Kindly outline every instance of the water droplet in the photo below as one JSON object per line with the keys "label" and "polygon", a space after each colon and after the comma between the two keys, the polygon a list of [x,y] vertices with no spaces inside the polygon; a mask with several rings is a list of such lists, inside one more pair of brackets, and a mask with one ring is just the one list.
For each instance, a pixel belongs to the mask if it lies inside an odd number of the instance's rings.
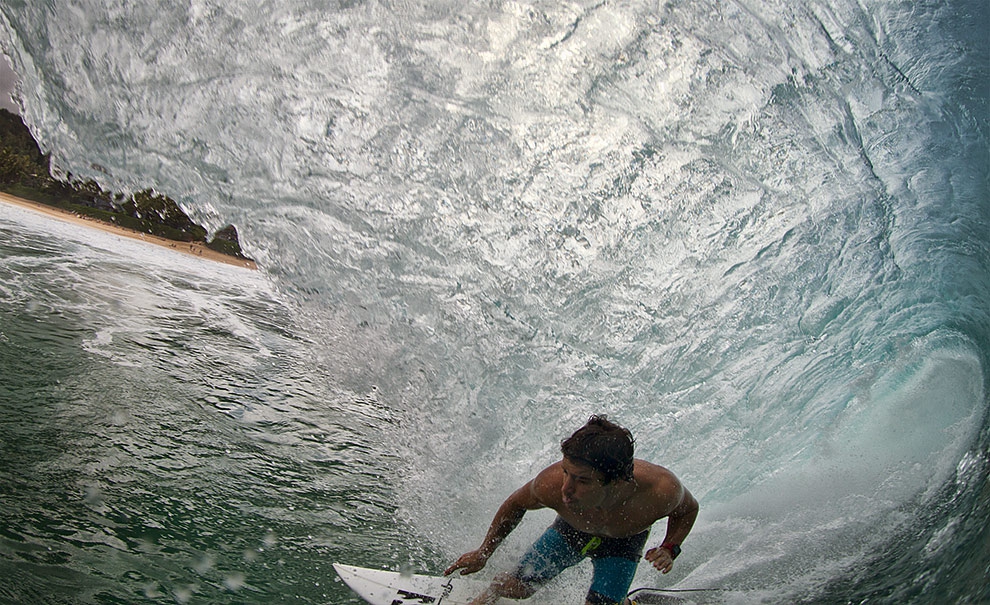
{"label": "water droplet", "polygon": [[245,582],[245,578],[244,574],[235,572],[227,576],[224,580],[224,585],[228,590],[236,592],[244,586]]}
{"label": "water droplet", "polygon": [[207,573],[213,568],[214,564],[214,560],[212,556],[208,555],[204,555],[200,560],[193,565],[194,570],[201,575],[205,575]]}
{"label": "water droplet", "polygon": [[195,592],[196,588],[194,585],[189,585],[191,586],[176,589],[173,594],[176,601],[181,605],[190,601]]}
{"label": "water droplet", "polygon": [[85,503],[91,506],[97,506],[102,503],[103,497],[101,487],[92,485],[85,488]]}
{"label": "water droplet", "polygon": [[276,543],[277,539],[276,535],[270,529],[263,538],[262,543],[265,547],[272,547]]}

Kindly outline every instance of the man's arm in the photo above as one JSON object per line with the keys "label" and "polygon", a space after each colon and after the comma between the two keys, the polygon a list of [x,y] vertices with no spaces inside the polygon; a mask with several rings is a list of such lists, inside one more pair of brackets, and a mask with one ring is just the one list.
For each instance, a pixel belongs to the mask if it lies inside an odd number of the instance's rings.
{"label": "man's arm", "polygon": [[529,482],[517,490],[506,499],[497,511],[483,542],[479,549],[464,554],[443,573],[447,575],[458,569],[462,569],[461,574],[468,574],[477,572],[485,566],[488,559],[509,534],[513,531],[523,518],[526,511],[545,507],[535,495],[534,486],[534,481]]}
{"label": "man's arm", "polygon": [[674,556],[673,551],[675,546],[679,547],[691,530],[698,514],[699,506],[697,502],[686,488],[682,488],[683,494],[681,500],[669,515],[666,534],[661,546],[651,549],[646,553],[645,558],[658,570],[666,574],[672,569]]}

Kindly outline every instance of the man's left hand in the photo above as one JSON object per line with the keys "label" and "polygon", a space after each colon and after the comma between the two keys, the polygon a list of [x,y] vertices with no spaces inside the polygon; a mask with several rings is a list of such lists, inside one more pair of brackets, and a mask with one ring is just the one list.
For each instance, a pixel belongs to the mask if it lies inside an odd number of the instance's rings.
{"label": "man's left hand", "polygon": [[665,574],[672,570],[673,562],[672,554],[669,549],[663,546],[649,549],[643,557],[648,561],[659,571]]}

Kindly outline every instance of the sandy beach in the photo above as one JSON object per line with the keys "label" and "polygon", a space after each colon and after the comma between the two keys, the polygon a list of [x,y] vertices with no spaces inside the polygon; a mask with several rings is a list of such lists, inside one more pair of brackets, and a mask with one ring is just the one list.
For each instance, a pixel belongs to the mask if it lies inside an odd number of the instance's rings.
{"label": "sandy beach", "polygon": [[219,253],[199,243],[180,242],[128,229],[109,223],[92,218],[82,216],[43,204],[20,198],[0,192],[0,202],[14,205],[81,226],[98,229],[121,236],[146,242],[155,245],[171,249],[179,252],[213,261],[256,270],[257,266],[254,261],[239,258]]}

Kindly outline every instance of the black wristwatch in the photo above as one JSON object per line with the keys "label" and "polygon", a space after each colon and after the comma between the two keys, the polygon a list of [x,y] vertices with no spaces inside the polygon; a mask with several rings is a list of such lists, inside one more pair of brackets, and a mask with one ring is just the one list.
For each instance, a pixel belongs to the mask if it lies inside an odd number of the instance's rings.
{"label": "black wristwatch", "polygon": [[681,552],[681,547],[676,544],[663,543],[660,548],[665,548],[669,550],[671,554],[671,559],[673,560],[677,558]]}

